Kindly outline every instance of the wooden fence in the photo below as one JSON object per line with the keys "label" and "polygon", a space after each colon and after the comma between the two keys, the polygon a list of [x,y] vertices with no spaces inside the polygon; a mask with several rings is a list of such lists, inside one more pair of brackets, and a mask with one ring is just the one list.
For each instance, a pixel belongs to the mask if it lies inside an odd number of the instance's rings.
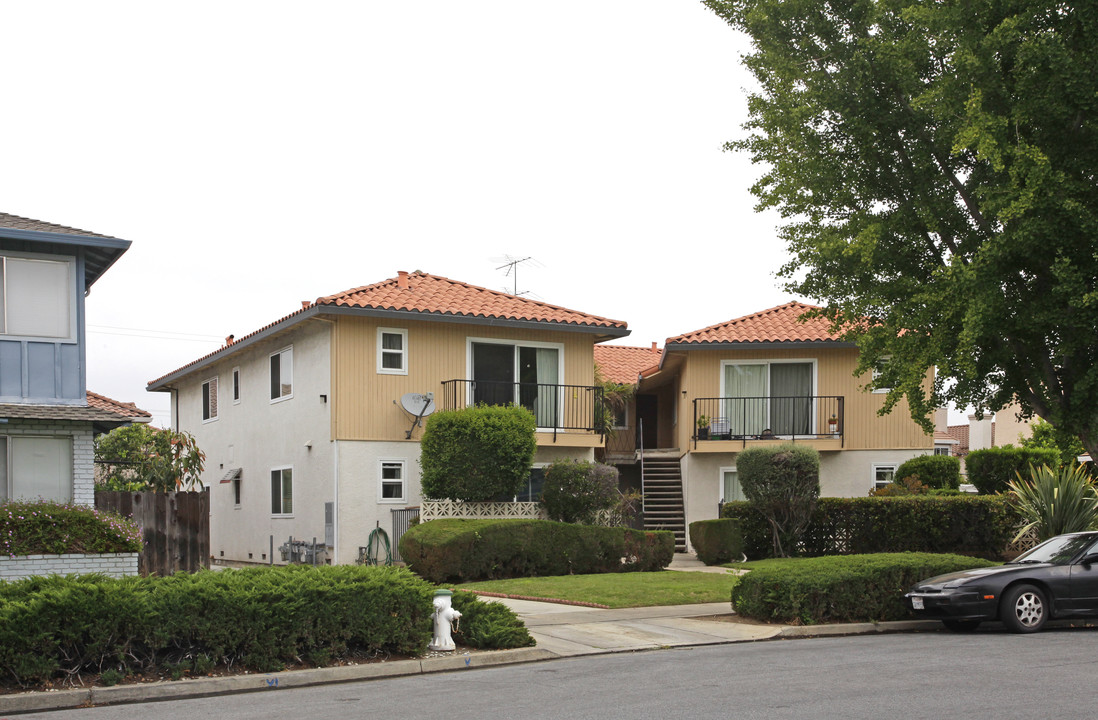
{"label": "wooden fence", "polygon": [[163,493],[147,491],[139,492],[109,492],[97,491],[95,497],[96,508],[132,517],[143,530],[144,547],[139,557],[139,572],[143,575],[154,574],[164,576],[180,571],[192,572],[209,567],[210,549],[209,516],[209,491]]}

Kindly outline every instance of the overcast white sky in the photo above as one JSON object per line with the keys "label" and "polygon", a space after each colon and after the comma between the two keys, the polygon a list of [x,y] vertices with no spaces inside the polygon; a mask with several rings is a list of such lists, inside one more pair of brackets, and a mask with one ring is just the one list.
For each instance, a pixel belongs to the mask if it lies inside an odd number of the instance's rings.
{"label": "overcast white sky", "polygon": [[536,259],[519,267],[518,289],[547,302],[626,321],[633,332],[624,344],[643,345],[791,300],[772,275],[787,257],[775,234],[776,214],[755,214],[749,188],[758,173],[747,157],[722,151],[723,143],[742,134],[749,77],[738,61],[747,41],[694,0],[563,0],[556,2],[223,2],[154,3],[143,1],[5,3],[0,61],[5,70],[0,210],[132,240],[130,251],[94,286],[88,300],[88,388],[151,410],[156,424],[167,425],[168,395],[144,392],[145,383],[217,348],[226,334],[244,335],[323,295],[393,277],[397,270],[420,270],[496,289],[513,287],[497,266],[504,255]]}

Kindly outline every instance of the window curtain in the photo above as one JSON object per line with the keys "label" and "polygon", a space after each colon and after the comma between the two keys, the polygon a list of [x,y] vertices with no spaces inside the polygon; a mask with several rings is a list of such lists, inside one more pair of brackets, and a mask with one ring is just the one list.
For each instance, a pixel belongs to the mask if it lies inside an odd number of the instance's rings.
{"label": "window curtain", "polygon": [[767,427],[766,406],[767,384],[766,365],[729,364],[725,366],[725,395],[727,399],[722,403],[724,416],[732,436],[755,435],[759,434]]}
{"label": "window curtain", "polygon": [[811,411],[811,363],[775,363],[770,366],[770,405],[771,429],[775,435],[810,435],[812,422]]}
{"label": "window curtain", "polygon": [[538,387],[536,399],[534,403],[534,412],[538,427],[549,428],[558,427],[560,418],[559,406],[560,402],[559,373],[559,357],[558,350],[554,348],[537,348],[536,353],[536,375]]}

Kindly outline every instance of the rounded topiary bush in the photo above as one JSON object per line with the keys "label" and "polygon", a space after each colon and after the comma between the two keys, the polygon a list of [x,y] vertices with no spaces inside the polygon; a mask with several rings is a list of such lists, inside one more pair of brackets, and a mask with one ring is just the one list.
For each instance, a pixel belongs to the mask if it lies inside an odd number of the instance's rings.
{"label": "rounded topiary bush", "polygon": [[974,485],[981,494],[993,494],[1006,491],[1009,483],[1018,476],[1029,477],[1029,467],[1046,465],[1054,467],[1059,466],[1059,456],[1056,450],[1041,448],[1019,448],[1011,446],[1004,446],[971,451],[965,459],[968,481]]}
{"label": "rounded topiary bush", "polygon": [[450,499],[471,502],[484,502],[515,495],[528,477],[536,448],[536,422],[533,414],[522,406],[480,406],[458,410],[442,411],[429,416],[421,442],[421,486],[424,497],[435,499]]}
{"label": "rounded topiary bush", "polygon": [[919,482],[931,489],[958,489],[960,484],[960,466],[959,459],[954,457],[941,455],[924,455],[907,460],[898,467],[894,475],[895,482],[901,483],[908,478],[917,478]]}
{"label": "rounded topiary bush", "polygon": [[599,511],[610,509],[616,505],[620,496],[618,489],[619,470],[609,465],[573,460],[564,460],[552,463],[545,469],[545,481],[542,499],[550,520],[573,523],[593,523]]}

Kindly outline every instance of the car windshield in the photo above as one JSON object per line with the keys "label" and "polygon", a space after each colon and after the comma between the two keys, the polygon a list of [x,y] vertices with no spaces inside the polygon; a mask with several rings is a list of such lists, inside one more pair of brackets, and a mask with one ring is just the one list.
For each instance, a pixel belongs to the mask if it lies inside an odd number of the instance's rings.
{"label": "car windshield", "polygon": [[1050,563],[1060,565],[1066,564],[1081,551],[1096,540],[1094,535],[1062,535],[1050,539],[1016,558],[1012,563]]}

